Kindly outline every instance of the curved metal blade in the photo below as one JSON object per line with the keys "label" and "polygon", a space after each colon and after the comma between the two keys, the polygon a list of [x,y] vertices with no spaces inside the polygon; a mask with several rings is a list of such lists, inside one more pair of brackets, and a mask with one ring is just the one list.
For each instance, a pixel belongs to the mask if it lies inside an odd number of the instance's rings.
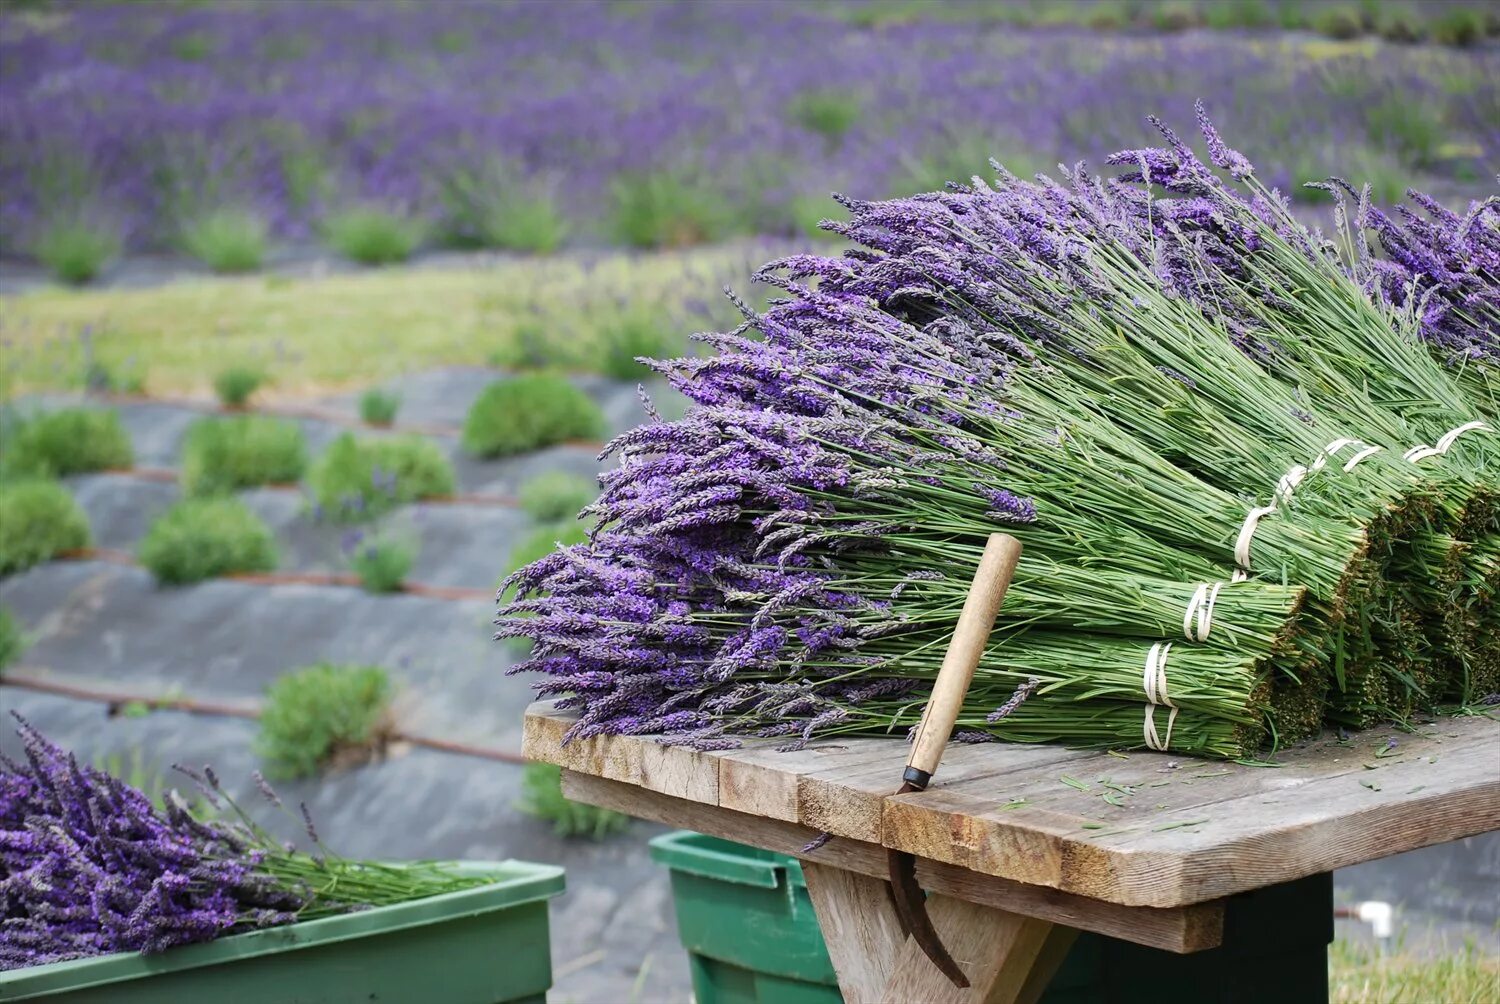
{"label": "curved metal blade", "polygon": [[[891,896],[904,934],[914,939],[934,965],[958,988],[970,987],[970,982],[943,944],[932,923],[926,907],[925,894],[917,883],[915,872],[916,860],[912,854],[889,848],[888,857]],[[898,794],[919,789],[905,783]]]}

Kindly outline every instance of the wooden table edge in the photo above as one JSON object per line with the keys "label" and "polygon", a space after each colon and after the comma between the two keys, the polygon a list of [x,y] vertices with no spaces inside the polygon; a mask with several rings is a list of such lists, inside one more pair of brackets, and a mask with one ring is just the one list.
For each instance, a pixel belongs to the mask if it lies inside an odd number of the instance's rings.
{"label": "wooden table edge", "polygon": [[[1183,955],[1219,946],[1223,938],[1224,905],[1221,900],[1169,908],[1127,906],[975,872],[943,862],[918,859],[918,881],[931,892]],[[887,876],[887,850],[877,844],[837,837],[810,854],[803,850],[819,833],[796,823],[762,817],[645,789],[638,786],[564,768],[562,775],[563,793],[571,799],[667,825],[687,829],[789,855],[817,865],[834,867],[878,879]]]}

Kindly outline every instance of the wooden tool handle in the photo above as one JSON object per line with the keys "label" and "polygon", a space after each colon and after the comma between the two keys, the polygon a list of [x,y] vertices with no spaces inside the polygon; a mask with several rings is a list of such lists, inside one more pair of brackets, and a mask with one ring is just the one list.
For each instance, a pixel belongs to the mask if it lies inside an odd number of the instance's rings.
{"label": "wooden tool handle", "polygon": [[957,718],[1021,555],[1022,544],[1007,534],[995,533],[989,537],[929,700],[919,725],[905,775],[906,782],[920,788],[924,788],[937,768]]}

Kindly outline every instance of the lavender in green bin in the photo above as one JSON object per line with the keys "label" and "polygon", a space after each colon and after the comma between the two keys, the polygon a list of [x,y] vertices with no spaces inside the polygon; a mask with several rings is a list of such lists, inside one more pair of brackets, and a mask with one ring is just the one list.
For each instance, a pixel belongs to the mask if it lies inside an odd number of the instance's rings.
{"label": "lavender in green bin", "polygon": [[[26,758],[21,763],[0,757],[0,971],[118,952],[155,953],[224,936],[467,888],[480,881],[451,874],[436,865],[388,866],[349,861],[332,854],[318,841],[305,807],[301,808],[316,855],[292,851],[240,812],[236,821],[203,817],[172,790],[159,808],[140,790],[79,760],[52,743],[17,715]],[[208,804],[237,810],[210,767],[195,771],[179,768],[195,780]],[[279,807],[279,799],[256,777],[264,795]]]}

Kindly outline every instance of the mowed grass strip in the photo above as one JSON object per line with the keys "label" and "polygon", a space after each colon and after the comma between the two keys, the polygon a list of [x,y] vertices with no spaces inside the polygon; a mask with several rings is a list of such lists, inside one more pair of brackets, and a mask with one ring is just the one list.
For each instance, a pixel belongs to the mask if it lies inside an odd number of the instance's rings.
{"label": "mowed grass strip", "polygon": [[686,351],[690,332],[734,326],[738,316],[719,291],[727,282],[749,296],[751,271],[787,248],[742,243],[682,252],[577,254],[537,259],[500,259],[484,265],[427,265],[315,277],[260,276],[200,278],[144,289],[71,290],[53,286],[0,299],[9,359],[0,373],[0,394],[79,388],[90,365],[142,370],[147,393],[211,396],[213,376],[231,359],[253,363],[274,377],[274,385],[259,392],[268,400],[293,399],[439,365],[484,365],[524,357],[535,349],[525,343],[541,334],[551,365],[585,370],[601,368],[614,320],[626,303],[660,305],[676,351]]}

